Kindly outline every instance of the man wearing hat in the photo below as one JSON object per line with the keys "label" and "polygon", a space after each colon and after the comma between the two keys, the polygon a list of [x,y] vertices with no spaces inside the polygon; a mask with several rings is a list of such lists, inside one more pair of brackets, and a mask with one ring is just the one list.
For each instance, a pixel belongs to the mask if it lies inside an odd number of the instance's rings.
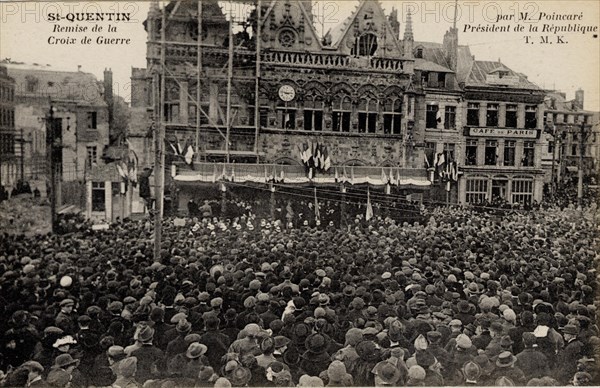
{"label": "man wearing hat", "polygon": [[335,360],[328,366],[327,370],[321,373],[321,376],[325,377],[328,382],[327,385],[329,387],[348,387],[353,385],[353,380],[351,375],[347,373],[346,367],[342,361]]}
{"label": "man wearing hat", "polygon": [[583,345],[578,338],[580,328],[573,324],[567,324],[563,329],[563,333],[566,346],[558,353],[557,358],[556,379],[562,384],[567,384],[569,381],[577,371],[577,362],[583,355],[582,348],[583,350]]}
{"label": "man wearing hat", "polygon": [[452,371],[451,370],[452,363],[450,354],[444,348],[440,346],[442,335],[439,331],[431,331],[427,333],[427,339],[429,343],[427,350],[439,361],[442,366],[442,374],[446,375],[450,375]]}
{"label": "man wearing hat", "polygon": [[303,370],[310,375],[317,376],[324,370],[325,370],[330,359],[330,355],[327,352],[329,345],[327,337],[319,333],[315,333],[308,336],[305,341],[306,352],[302,356],[302,360],[300,365]]}
{"label": "man wearing hat", "polygon": [[230,346],[227,353],[236,353],[240,355],[240,357],[250,353],[256,356],[260,355],[262,353],[259,346],[258,342],[258,338],[261,332],[261,327],[254,323],[251,323],[246,325],[244,329],[243,328],[244,335],[243,337],[234,341]]}
{"label": "man wearing hat", "polygon": [[43,380],[42,376],[44,368],[41,364],[35,361],[27,361],[20,367],[28,369],[27,388],[39,388],[46,387],[47,383]]}
{"label": "man wearing hat", "polygon": [[496,360],[496,369],[493,373],[491,377],[493,381],[495,381],[500,378],[507,378],[514,382],[516,386],[517,385],[525,385],[527,381],[525,376],[522,370],[515,366],[517,359],[512,353],[508,351],[504,351],[499,354]]}
{"label": "man wearing hat", "polygon": [[220,319],[216,316],[212,315],[205,319],[204,324],[204,328],[205,332],[199,338],[198,342],[207,346],[208,350],[206,356],[210,365],[216,370],[219,368],[222,356],[227,352],[227,350],[231,343],[231,339],[219,330]]}
{"label": "man wearing hat", "polygon": [[523,371],[527,381],[533,378],[540,378],[547,375],[548,367],[548,361],[545,355],[539,351],[536,342],[536,338],[534,334],[529,332],[524,332],[522,335],[522,339],[524,350],[516,355],[517,359],[515,365]]}
{"label": "man wearing hat", "polygon": [[486,354],[490,360],[494,360],[502,351],[502,347],[501,342],[503,335],[503,331],[504,329],[501,323],[497,321],[493,321],[490,326],[490,333],[491,341],[485,349]]}
{"label": "man wearing hat", "polygon": [[62,300],[59,304],[60,310],[55,320],[55,326],[60,328],[67,334],[74,335],[77,330],[77,326],[75,322],[75,318],[73,312],[75,303],[72,299],[68,298]]}
{"label": "man wearing hat", "polygon": [[137,367],[136,380],[141,384],[148,380],[161,375],[160,371],[165,368],[158,368],[164,360],[164,353],[159,349],[153,345],[154,329],[149,326],[143,325],[138,334],[138,340],[142,346],[131,353],[131,357],[135,357],[137,360]]}
{"label": "man wearing hat", "polygon": [[186,341],[185,342],[185,337],[190,333],[192,328],[192,324],[186,319],[181,319],[176,326],[176,330],[178,334],[176,338],[169,342],[166,349],[166,355],[168,359],[178,354],[184,353],[187,349],[188,345]]}

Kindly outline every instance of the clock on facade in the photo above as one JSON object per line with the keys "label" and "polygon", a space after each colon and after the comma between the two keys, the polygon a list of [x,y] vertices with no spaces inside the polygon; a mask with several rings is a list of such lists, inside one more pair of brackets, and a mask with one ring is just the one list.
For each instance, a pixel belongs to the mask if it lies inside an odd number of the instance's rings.
{"label": "clock on facade", "polygon": [[278,93],[281,100],[285,101],[286,102],[293,100],[295,97],[295,89],[290,85],[282,85],[279,89]]}

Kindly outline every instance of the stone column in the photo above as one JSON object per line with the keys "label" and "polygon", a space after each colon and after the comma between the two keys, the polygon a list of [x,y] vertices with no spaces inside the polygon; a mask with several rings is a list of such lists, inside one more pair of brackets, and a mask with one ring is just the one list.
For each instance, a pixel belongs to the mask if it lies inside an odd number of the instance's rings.
{"label": "stone column", "polygon": [[521,103],[517,105],[517,128],[524,128],[525,126],[525,105]]}
{"label": "stone column", "polygon": [[106,221],[111,222],[112,220],[112,182],[108,180],[104,182],[105,198],[105,217]]}

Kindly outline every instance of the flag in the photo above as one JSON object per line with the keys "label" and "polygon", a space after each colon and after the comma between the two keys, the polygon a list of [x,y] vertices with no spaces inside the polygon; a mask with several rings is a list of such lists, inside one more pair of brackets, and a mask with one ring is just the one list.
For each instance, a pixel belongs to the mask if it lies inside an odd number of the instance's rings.
{"label": "flag", "polygon": [[343,169],[342,178],[342,182],[346,183],[347,181],[348,183],[348,176],[346,171],[346,167],[344,165]]}
{"label": "flag", "polygon": [[265,183],[269,181],[267,170],[267,168],[265,165],[264,171],[264,175]]}
{"label": "flag", "polygon": [[124,170],[119,163],[116,166],[119,174],[123,179],[127,179],[127,172],[126,174]]}
{"label": "flag", "polygon": [[337,182],[339,181],[339,177],[337,168],[335,168],[334,173],[335,181]]}
{"label": "flag", "polygon": [[390,195],[391,193],[391,189],[390,184],[387,184],[386,187],[386,195]]}
{"label": "flag", "polygon": [[448,192],[450,191],[451,183],[449,179],[446,183],[446,191]]}
{"label": "flag", "polygon": [[368,221],[372,218],[373,218],[373,210],[370,199],[370,193],[368,189],[367,196],[367,205],[366,209],[365,220]]}
{"label": "flag", "polygon": [[426,154],[424,155],[425,163],[426,168],[430,168],[431,167],[427,156]]}
{"label": "flag", "polygon": [[320,220],[320,213],[319,204],[317,199],[317,195],[316,186],[314,189],[314,198],[315,204],[314,202],[315,214],[315,220],[318,221]]}
{"label": "flag", "polygon": [[191,165],[193,161],[194,154],[194,150],[192,145],[188,145],[185,155],[184,154],[185,162],[189,165]]}
{"label": "flag", "polygon": [[331,160],[327,149],[325,148],[324,165],[323,167],[324,171],[328,171],[330,169],[331,165]]}
{"label": "flag", "polygon": [[392,185],[397,185],[398,183],[394,174],[393,168],[390,168],[389,179],[389,183]]}
{"label": "flag", "polygon": [[212,179],[212,181],[214,184],[217,180],[217,167],[215,163],[214,165]]}
{"label": "flag", "polygon": [[284,169],[282,168],[280,172],[280,182],[283,182],[285,178]]}
{"label": "flag", "polygon": [[388,179],[385,173],[383,167],[381,171],[381,176],[382,184],[384,184],[388,183]]}
{"label": "flag", "polygon": [[127,166],[129,180],[135,188],[138,180],[137,174],[138,160],[136,153],[133,150],[129,150]]}
{"label": "flag", "polygon": [[438,156],[436,166],[441,166],[446,162],[444,153],[439,153]]}
{"label": "flag", "polygon": [[321,168],[320,163],[320,148],[318,142],[317,142],[314,153],[313,154],[313,164],[316,169]]}
{"label": "flag", "polygon": [[438,163],[438,160],[439,154],[437,153],[434,154],[433,166],[436,167],[437,167]]}
{"label": "flag", "polygon": [[308,172],[308,176],[309,180],[312,180],[313,178],[313,169],[314,168],[310,167]]}
{"label": "flag", "polygon": [[438,109],[436,113],[436,119],[437,123],[441,123],[442,119],[441,111]]}
{"label": "flag", "polygon": [[453,180],[457,182],[458,180],[458,166],[456,162],[454,162],[453,165],[453,172],[452,170],[453,176]]}

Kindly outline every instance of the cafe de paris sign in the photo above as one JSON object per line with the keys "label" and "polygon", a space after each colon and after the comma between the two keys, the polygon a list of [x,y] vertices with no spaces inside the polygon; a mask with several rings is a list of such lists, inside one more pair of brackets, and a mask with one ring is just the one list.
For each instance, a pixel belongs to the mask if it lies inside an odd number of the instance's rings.
{"label": "cafe de paris sign", "polygon": [[469,130],[469,136],[495,137],[527,138],[534,139],[537,137],[537,129],[522,129],[500,128],[488,128],[471,127]]}

